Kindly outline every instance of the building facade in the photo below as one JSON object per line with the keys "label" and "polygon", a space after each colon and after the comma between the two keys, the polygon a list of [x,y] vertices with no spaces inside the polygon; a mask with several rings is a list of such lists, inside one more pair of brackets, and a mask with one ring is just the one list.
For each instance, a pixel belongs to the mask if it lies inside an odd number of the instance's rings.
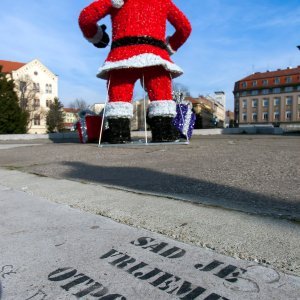
{"label": "building facade", "polygon": [[79,109],[69,108],[63,108],[64,126],[65,129],[68,130],[73,130],[74,126],[74,124],[78,121],[79,117],[78,115]]}
{"label": "building facade", "polygon": [[190,101],[193,105],[193,109],[196,114],[196,118],[195,129],[203,129],[219,127],[217,128],[223,128],[225,124],[225,108],[221,102],[225,101],[225,92],[222,96],[223,100],[219,102],[212,96],[200,96],[196,98],[190,97],[186,97],[186,100]]}
{"label": "building facade", "polygon": [[261,73],[259,72],[246,77],[236,82],[234,88],[234,113],[235,121],[238,125],[255,124],[282,126],[286,124],[295,124],[300,123],[300,66],[293,68],[288,68],[283,70],[269,71]]}
{"label": "building facade", "polygon": [[234,127],[234,112],[229,110],[227,110],[225,114],[225,127],[228,128],[228,127],[230,128]]}
{"label": "building facade", "polygon": [[20,106],[28,111],[30,116],[29,118],[28,133],[37,134],[47,133],[46,116],[50,106],[54,99],[54,98],[58,97],[58,76],[56,75],[40,62],[40,61],[36,59],[28,63],[24,63],[0,60],[0,65],[3,67],[1,71],[14,80],[17,94],[20,102]]}

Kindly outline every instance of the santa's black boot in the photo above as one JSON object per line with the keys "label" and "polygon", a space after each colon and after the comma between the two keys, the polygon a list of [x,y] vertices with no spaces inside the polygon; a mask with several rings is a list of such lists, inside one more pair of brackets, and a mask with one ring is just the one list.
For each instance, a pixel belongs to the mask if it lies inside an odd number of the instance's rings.
{"label": "santa's black boot", "polygon": [[115,119],[108,119],[108,124],[109,126],[107,139],[108,143],[115,144],[122,144],[127,143],[131,141],[130,126],[130,120],[127,118],[117,118]]}
{"label": "santa's black boot", "polygon": [[152,137],[152,142],[154,143],[169,142],[173,142],[179,139],[180,135],[176,128],[173,126],[172,122],[173,118],[170,117],[156,116],[149,119],[149,124],[151,129]]}

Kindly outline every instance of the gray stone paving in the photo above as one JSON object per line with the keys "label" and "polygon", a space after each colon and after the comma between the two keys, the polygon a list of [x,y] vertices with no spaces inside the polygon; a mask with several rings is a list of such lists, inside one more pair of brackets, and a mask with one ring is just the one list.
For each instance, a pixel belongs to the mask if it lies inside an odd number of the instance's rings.
{"label": "gray stone paving", "polygon": [[80,144],[46,143],[40,146],[18,148],[0,151],[0,166],[16,168],[45,176],[62,178],[105,185],[147,193],[159,194],[201,203],[223,207],[236,210],[300,221],[300,168],[296,167],[300,164],[299,150],[300,146],[300,136],[272,136],[238,135],[240,136],[197,137],[193,138],[190,145],[174,146],[145,147],[132,149],[120,148],[98,148],[96,144],[84,145]]}
{"label": "gray stone paving", "polygon": [[[75,299],[76,295],[84,299],[161,299],[278,299],[299,299],[299,278],[291,275],[300,276],[300,181],[299,158],[300,136],[242,136],[195,137],[188,146],[160,146],[129,148],[98,148],[96,144],[53,143],[48,140],[0,142],[0,280],[3,286],[2,299]],[[166,244],[185,250],[185,254],[175,260],[162,255],[159,248]],[[147,237],[154,243],[145,248],[129,243],[134,240],[143,243],[143,235]],[[144,268],[128,271],[136,264],[146,264]],[[157,273],[148,279],[142,280],[147,271]],[[114,229],[103,232],[99,229],[110,227]],[[230,270],[229,277],[219,277]],[[99,258],[110,251],[111,256]],[[122,258],[130,260],[124,266]],[[112,292],[123,296],[109,296]],[[111,220],[132,226],[121,225]],[[101,291],[108,291],[100,297]],[[62,244],[56,240],[66,240]],[[96,224],[89,227],[90,221]]]}

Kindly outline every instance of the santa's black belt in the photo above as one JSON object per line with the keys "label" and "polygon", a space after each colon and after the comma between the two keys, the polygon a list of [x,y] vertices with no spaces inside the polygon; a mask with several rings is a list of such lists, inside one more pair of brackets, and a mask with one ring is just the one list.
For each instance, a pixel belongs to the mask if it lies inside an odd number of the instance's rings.
{"label": "santa's black belt", "polygon": [[144,36],[129,36],[131,37],[126,37],[118,39],[112,42],[111,49],[124,46],[141,45],[143,44],[150,45],[161,48],[162,49],[167,49],[167,47],[165,43],[161,40],[156,39],[152,37]]}

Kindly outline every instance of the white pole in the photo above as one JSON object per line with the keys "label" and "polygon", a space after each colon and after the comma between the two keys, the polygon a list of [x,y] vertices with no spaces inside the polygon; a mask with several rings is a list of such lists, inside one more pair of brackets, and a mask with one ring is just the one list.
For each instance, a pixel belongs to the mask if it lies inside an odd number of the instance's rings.
{"label": "white pole", "polygon": [[108,96],[110,84],[110,76],[108,80],[107,90],[106,99],[103,111],[103,113],[102,117],[100,130],[99,141],[98,147],[101,147],[101,141],[103,128],[105,115],[106,106],[108,101]]}
{"label": "white pole", "polygon": [[145,139],[145,143],[148,144],[147,137],[147,129],[146,114],[146,101],[145,92],[144,77],[144,73],[143,75],[143,86],[144,94],[143,92],[144,100],[144,123]]}

